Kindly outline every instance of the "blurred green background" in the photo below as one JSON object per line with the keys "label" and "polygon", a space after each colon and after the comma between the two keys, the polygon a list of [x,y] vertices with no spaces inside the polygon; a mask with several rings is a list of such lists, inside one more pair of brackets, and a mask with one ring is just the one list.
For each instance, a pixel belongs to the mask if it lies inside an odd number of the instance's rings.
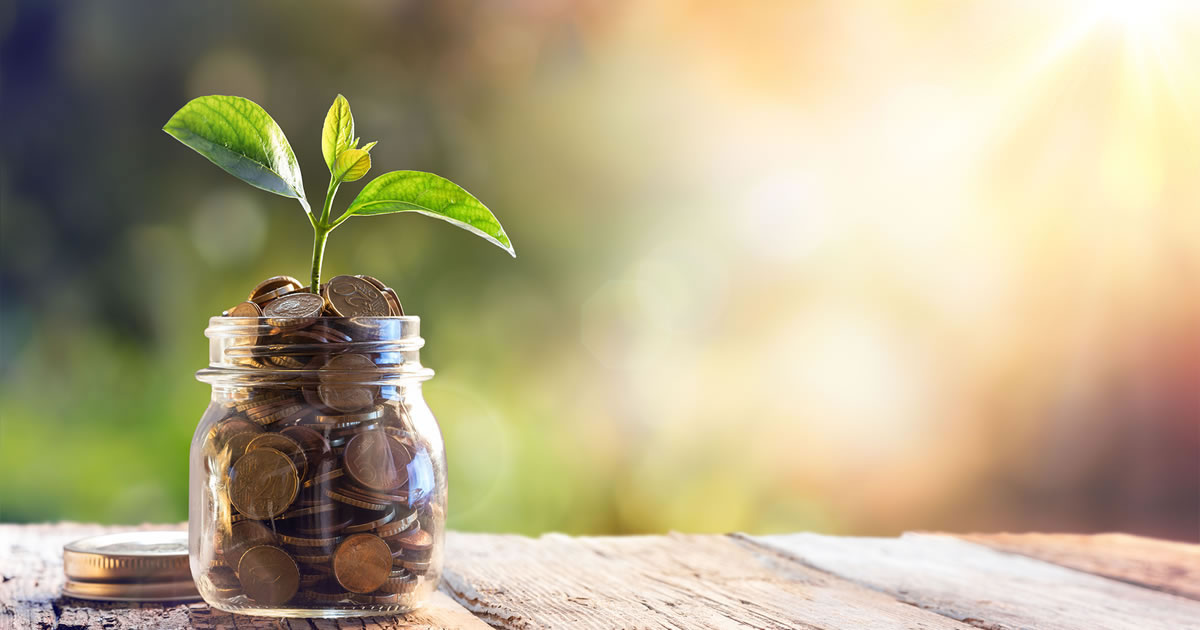
{"label": "blurred green background", "polygon": [[[517,260],[461,230],[415,215],[354,219],[332,235],[325,272],[374,274],[398,290],[407,312],[423,317],[424,362],[438,372],[425,391],[446,435],[451,477],[451,527],[468,530],[591,533],[748,530],[892,534],[908,529],[1126,531],[1198,541],[1200,533],[1200,155],[1197,15],[1192,9],[1139,9],[1137,3],[819,1],[788,3],[557,1],[76,3],[24,0],[0,7],[0,521],[76,520],[127,523],[186,519],[186,449],[209,392],[192,375],[207,362],[205,323],[271,274],[306,275],[312,235],[295,202],[244,186],[159,130],[172,113],[192,97],[214,93],[247,96],[270,111],[293,145],[312,192],[325,184],[319,141],[322,119],[335,93],[349,97],[363,141],[376,140],[373,175],[396,169],[430,170],[460,183],[494,209],[517,247]],[[360,184],[349,184],[335,207],[344,207]]]}

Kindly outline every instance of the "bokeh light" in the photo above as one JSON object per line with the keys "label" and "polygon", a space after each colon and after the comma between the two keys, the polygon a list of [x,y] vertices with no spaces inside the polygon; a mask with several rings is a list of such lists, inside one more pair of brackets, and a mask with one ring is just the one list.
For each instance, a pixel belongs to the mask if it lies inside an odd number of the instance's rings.
{"label": "bokeh light", "polygon": [[424,361],[438,372],[425,391],[445,430],[451,473],[451,526],[469,530],[590,533],[745,530],[893,534],[906,529],[1123,531],[1200,540],[1200,152],[1200,8],[1184,1],[835,1],[744,3],[515,0],[499,3],[352,1],[334,4],[293,2],[87,5],[24,1],[0,13],[0,447],[0,520],[178,521],[186,517],[185,449],[209,393],[191,376],[205,361],[204,321],[239,300],[260,278],[306,271],[311,237],[295,203],[241,185],[165,136],[158,128],[186,99],[206,93],[242,94],[264,105],[286,131],[313,191],[321,187],[320,122],[335,93],[350,98],[363,140],[378,139],[374,174],[396,169],[432,170],[463,184],[495,210],[518,248],[515,261],[464,232],[415,216],[355,219],[333,235],[326,260],[329,273],[370,273],[396,287],[408,312],[423,316]]}

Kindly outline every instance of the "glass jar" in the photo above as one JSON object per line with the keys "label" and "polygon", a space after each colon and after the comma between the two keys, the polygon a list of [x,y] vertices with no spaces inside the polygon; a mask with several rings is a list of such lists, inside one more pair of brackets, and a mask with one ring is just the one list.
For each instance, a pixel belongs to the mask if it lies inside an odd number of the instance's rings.
{"label": "glass jar", "polygon": [[212,401],[196,429],[190,451],[189,545],[191,570],[200,594],[212,607],[234,613],[281,617],[338,617],[404,613],[423,605],[437,586],[441,573],[447,491],[444,446],[438,425],[422,396],[421,383],[433,375],[418,362],[421,345],[418,317],[338,318],[220,317],[211,318],[206,334],[210,339],[210,363],[196,378],[212,385]]}

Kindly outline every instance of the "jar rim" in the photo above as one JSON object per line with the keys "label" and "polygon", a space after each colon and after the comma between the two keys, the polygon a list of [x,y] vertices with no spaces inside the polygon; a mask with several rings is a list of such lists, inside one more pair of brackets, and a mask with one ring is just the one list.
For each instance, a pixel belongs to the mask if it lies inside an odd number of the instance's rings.
{"label": "jar rim", "polygon": [[[363,354],[387,358],[358,379],[349,373],[344,376],[354,382],[392,384],[402,381],[422,381],[432,377],[433,371],[420,364],[418,353],[425,341],[420,335],[420,316],[409,315],[373,317],[333,317],[327,316],[297,317],[241,317],[213,316],[203,334],[210,339],[210,361],[208,367],[196,373],[198,380],[214,384],[291,382],[317,380],[323,369],[312,363],[312,355]],[[325,328],[312,341],[281,344],[271,340],[277,335]],[[355,330],[362,335],[349,336]]]}

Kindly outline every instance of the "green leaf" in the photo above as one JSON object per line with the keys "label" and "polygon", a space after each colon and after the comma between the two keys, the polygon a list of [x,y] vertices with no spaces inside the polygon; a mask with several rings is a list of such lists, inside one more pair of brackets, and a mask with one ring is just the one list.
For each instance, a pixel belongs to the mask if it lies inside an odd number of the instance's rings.
{"label": "green leaf", "polygon": [[347,99],[339,93],[330,108],[325,119],[322,136],[322,150],[324,158],[331,172],[334,171],[337,156],[343,151],[351,147],[354,137],[354,120]]}
{"label": "green leaf", "polygon": [[337,156],[333,170],[334,177],[340,181],[346,182],[355,181],[365,176],[371,167],[371,157],[366,149],[346,149]]}
{"label": "green leaf", "polygon": [[515,257],[515,251],[503,228],[490,210],[464,189],[446,179],[430,173],[415,171],[394,171],[382,175],[369,182],[360,192],[345,214],[363,216],[410,211],[441,219],[474,233],[499,246]]}
{"label": "green leaf", "polygon": [[[373,141],[362,147],[362,150],[367,151],[369,152],[377,143],[377,141]],[[356,146],[357,144],[357,139],[356,141]]]}
{"label": "green leaf", "polygon": [[256,187],[287,197],[299,199],[308,208],[304,192],[300,170],[293,152],[282,130],[263,108],[248,99],[233,96],[213,95],[193,99],[172,116],[163,128],[166,132],[236,177]]}

